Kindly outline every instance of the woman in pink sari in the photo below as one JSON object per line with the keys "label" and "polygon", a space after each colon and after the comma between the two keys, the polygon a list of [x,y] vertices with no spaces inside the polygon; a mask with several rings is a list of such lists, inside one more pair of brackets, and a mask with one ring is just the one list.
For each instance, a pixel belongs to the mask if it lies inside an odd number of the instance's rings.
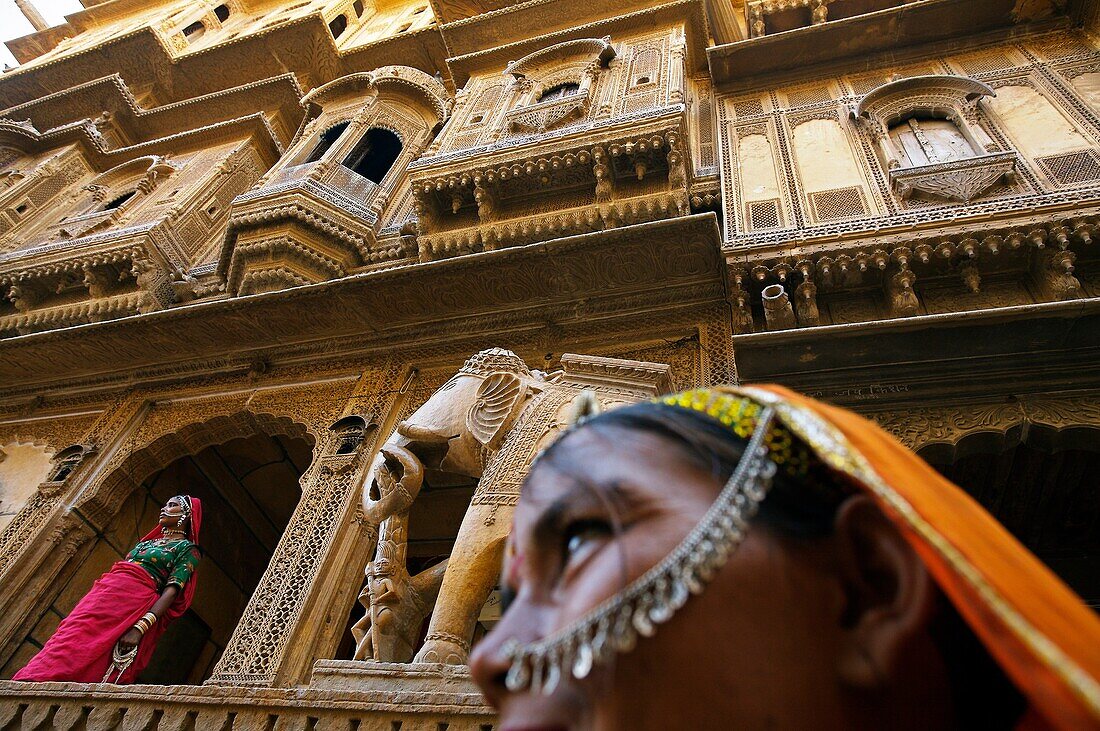
{"label": "woman in pink sari", "polygon": [[123,561],[116,562],[107,573],[103,574],[59,626],[43,648],[13,679],[23,681],[51,681],[132,683],[148,664],[159,638],[170,623],[185,613],[192,601],[196,584],[194,573],[199,557],[198,538],[202,515],[201,500],[181,494],[170,499],[161,511],[158,526],[144,537]]}

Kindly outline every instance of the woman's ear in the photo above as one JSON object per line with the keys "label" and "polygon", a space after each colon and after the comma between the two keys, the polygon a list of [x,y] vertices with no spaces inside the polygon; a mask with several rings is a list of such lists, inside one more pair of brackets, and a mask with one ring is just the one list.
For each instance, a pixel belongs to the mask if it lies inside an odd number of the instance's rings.
{"label": "woman's ear", "polygon": [[924,634],[934,614],[938,593],[924,564],[896,528],[871,498],[862,495],[848,499],[837,513],[834,532],[840,576],[846,599],[845,610],[841,618],[843,639],[838,657],[838,671],[841,681],[850,687],[866,689],[882,687],[896,676],[915,640]]}

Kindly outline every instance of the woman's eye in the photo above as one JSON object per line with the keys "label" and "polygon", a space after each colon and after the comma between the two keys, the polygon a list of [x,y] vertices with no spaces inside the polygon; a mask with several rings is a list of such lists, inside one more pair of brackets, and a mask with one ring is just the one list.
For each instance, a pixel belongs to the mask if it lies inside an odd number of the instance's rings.
{"label": "woman's eye", "polygon": [[594,519],[573,522],[566,530],[564,537],[564,557],[567,562],[586,547],[594,542],[603,540],[611,535],[611,528],[605,521]]}

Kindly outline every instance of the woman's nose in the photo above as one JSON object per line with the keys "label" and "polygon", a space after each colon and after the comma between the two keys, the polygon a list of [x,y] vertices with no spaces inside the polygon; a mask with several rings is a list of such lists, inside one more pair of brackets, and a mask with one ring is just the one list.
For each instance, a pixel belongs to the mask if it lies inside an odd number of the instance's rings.
{"label": "woman's nose", "polygon": [[490,705],[499,709],[500,704],[509,692],[506,687],[505,680],[512,661],[504,650],[511,641],[524,644],[538,639],[534,614],[518,598],[494,628],[474,648],[469,661],[471,676],[481,689]]}

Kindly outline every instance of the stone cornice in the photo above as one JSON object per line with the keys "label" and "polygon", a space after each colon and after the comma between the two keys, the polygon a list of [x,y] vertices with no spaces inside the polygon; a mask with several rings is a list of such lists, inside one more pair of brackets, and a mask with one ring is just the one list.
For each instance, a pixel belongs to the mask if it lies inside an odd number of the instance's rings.
{"label": "stone cornice", "polygon": [[[623,228],[447,260],[366,273],[324,283],[264,294],[182,306],[159,312],[7,339],[0,343],[0,383],[40,384],[66,382],[112,373],[118,376],[165,364],[176,365],[314,343],[323,348],[326,341],[353,336],[360,349],[400,334],[403,341],[430,335],[435,342],[483,331],[502,332],[588,318],[594,311],[605,317],[620,311],[638,313],[650,308],[721,302],[725,288],[717,225],[712,213]],[[24,364],[39,364],[31,374]],[[233,353],[226,353],[226,343],[233,343]],[[662,297],[652,297],[659,286]]]}
{"label": "stone cornice", "polygon": [[927,0],[863,15],[709,48],[706,53],[715,85],[729,84],[746,85],[763,76],[855,59],[866,62],[866,56],[887,50],[893,55],[897,50],[897,39],[904,38],[907,46],[933,43],[975,35],[997,29],[1010,28],[1015,24],[1014,10],[1020,4],[1015,0]]}
{"label": "stone cornice", "polygon": [[265,27],[258,31],[180,55],[168,48],[159,34],[148,25],[114,37],[94,47],[82,48],[37,63],[31,62],[0,77],[0,97],[16,105],[101,77],[103,68],[117,69],[128,84],[135,86],[156,85],[158,95],[173,101],[214,93],[228,86],[254,82],[258,78],[265,78],[291,72],[315,86],[350,73],[368,71],[391,63],[394,57],[431,75],[437,72],[446,73],[446,51],[439,31],[434,28],[403,34],[351,48],[338,49],[320,12]]}
{"label": "stone cornice", "polygon": [[259,112],[250,115],[189,129],[162,137],[122,147],[109,148],[103,138],[95,136],[88,129],[90,122],[77,122],[40,133],[36,129],[4,119],[0,119],[0,138],[7,137],[20,142],[17,147],[33,152],[55,149],[66,144],[74,144],[79,147],[84,158],[96,172],[102,172],[134,158],[149,155],[172,155],[188,149],[207,147],[223,142],[244,139],[252,139],[260,143],[257,148],[272,165],[283,153],[282,144],[263,113]]}
{"label": "stone cornice", "polygon": [[[642,8],[635,2],[612,2],[606,18],[573,27],[570,23],[573,18],[599,16],[592,0],[568,0],[574,7],[557,3],[551,5],[542,0],[536,0],[444,26],[443,32],[452,56],[447,62],[456,85],[461,86],[476,70],[503,69],[512,62],[538,50],[567,41],[609,36],[614,44],[622,34],[650,30],[663,24],[686,23],[687,44],[685,61],[687,69],[692,70],[703,66],[708,38],[707,18],[701,0],[682,0],[654,7]],[[537,25],[535,32],[501,37],[500,28],[522,27],[525,18],[546,17],[546,22]],[[533,34],[551,27],[552,31],[538,36]]]}
{"label": "stone cornice", "polygon": [[0,111],[0,117],[19,120],[28,119],[38,129],[47,131],[60,126],[96,117],[106,111],[111,114],[110,125],[119,127],[130,140],[148,141],[220,122],[253,115],[260,110],[279,111],[287,115],[292,127],[305,112],[299,102],[303,92],[293,74],[286,73],[209,94],[149,109],[142,107],[120,75],[113,74]]}

